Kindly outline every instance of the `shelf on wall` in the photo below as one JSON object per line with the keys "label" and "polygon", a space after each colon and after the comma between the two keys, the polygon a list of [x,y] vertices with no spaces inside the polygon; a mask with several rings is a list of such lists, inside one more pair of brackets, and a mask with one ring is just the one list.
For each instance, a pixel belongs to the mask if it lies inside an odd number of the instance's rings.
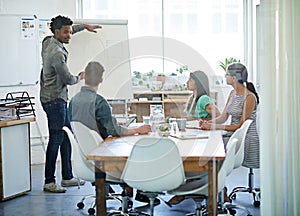
{"label": "shelf on wall", "polygon": [[[144,91],[142,92],[134,92],[134,100],[128,101],[129,113],[133,113],[137,115],[137,122],[141,122],[143,116],[150,116],[150,104],[161,104],[164,110],[165,116],[180,117],[184,116],[184,112],[185,104],[189,96],[193,93],[190,91]],[[153,100],[153,98],[161,98],[161,100]]]}

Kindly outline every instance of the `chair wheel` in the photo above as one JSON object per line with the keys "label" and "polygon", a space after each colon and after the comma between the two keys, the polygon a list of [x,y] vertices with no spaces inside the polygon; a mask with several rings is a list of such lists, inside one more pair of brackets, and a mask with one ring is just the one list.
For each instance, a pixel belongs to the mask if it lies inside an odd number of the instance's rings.
{"label": "chair wheel", "polygon": [[83,202],[79,202],[78,201],[77,206],[79,209],[83,209],[84,207],[84,203]]}
{"label": "chair wheel", "polygon": [[253,205],[255,206],[253,207],[260,207],[260,201],[254,201]]}
{"label": "chair wheel", "polygon": [[232,209],[230,209],[228,210],[230,215],[235,215],[236,214],[236,210]]}
{"label": "chair wheel", "polygon": [[95,209],[93,208],[89,208],[88,211],[89,215],[94,215],[95,213]]}
{"label": "chair wheel", "polygon": [[128,208],[132,208],[133,206],[133,201],[132,200],[128,200],[128,204],[127,202],[128,206]]}
{"label": "chair wheel", "polygon": [[236,200],[237,195],[235,194],[237,193],[233,193],[229,198],[232,200]]}

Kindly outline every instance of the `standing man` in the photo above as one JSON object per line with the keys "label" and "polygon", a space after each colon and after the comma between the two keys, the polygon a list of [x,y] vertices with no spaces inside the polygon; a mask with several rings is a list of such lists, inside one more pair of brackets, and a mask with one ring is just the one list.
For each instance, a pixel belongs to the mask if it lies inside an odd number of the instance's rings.
{"label": "standing man", "polygon": [[67,85],[72,85],[77,83],[84,78],[84,72],[80,72],[77,76],[72,75],[69,70],[67,64],[68,53],[63,44],[68,44],[72,34],[86,29],[92,32],[96,32],[95,29],[102,27],[97,25],[93,26],[83,24],[72,26],[73,22],[70,18],[59,15],[51,20],[50,28],[54,36],[49,36],[44,39],[42,45],[42,52],[43,68],[40,77],[40,99],[43,109],[46,113],[48,122],[49,139],[46,153],[45,176],[44,191],[56,193],[63,193],[67,189],[56,184],[55,177],[56,162],[58,154],[58,150],[60,149],[62,178],[61,185],[66,187],[71,186],[83,185],[85,183],[83,180],[79,180],[73,177],[71,162],[71,145],[69,139],[62,129],[64,125],[71,128],[67,113],[67,101],[68,97],[67,92]]}

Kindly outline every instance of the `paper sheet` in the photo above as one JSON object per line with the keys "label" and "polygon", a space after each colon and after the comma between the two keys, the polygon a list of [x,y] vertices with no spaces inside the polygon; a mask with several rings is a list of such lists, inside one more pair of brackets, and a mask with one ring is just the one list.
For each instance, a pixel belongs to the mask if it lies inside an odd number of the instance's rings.
{"label": "paper sheet", "polygon": [[199,125],[199,121],[197,120],[193,120],[191,121],[187,121],[186,124],[186,128],[193,129],[200,129]]}

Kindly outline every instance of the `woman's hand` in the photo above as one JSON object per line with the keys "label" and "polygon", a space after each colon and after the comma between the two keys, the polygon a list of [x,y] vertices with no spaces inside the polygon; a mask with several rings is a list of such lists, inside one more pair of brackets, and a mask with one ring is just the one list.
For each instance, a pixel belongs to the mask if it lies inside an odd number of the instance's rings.
{"label": "woman's hand", "polygon": [[206,122],[202,124],[201,124],[200,128],[203,130],[211,130],[212,126],[212,125],[213,124]]}
{"label": "woman's hand", "polygon": [[203,127],[201,126],[207,123],[207,121],[206,120],[200,119],[199,120],[199,127]]}

